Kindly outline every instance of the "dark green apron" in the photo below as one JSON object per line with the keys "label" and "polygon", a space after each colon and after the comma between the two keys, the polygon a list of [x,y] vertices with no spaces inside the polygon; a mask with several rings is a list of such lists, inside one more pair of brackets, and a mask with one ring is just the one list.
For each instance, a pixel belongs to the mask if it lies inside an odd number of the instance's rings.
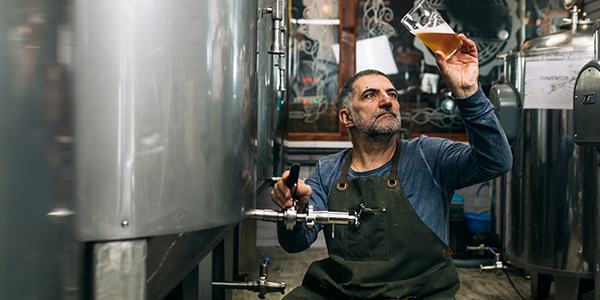
{"label": "dark green apron", "polygon": [[347,156],[340,179],[337,180],[328,200],[328,210],[333,211],[360,211],[360,225],[357,229],[354,225],[326,225],[324,230],[329,254],[329,258],[312,263],[304,278],[302,286],[292,291],[283,299],[417,299],[426,300],[441,299],[453,299],[459,288],[459,278],[451,257],[452,251],[418,216],[409,202],[396,176],[401,144],[398,140],[392,163],[390,177],[369,177],[346,180],[352,157],[351,151]]}

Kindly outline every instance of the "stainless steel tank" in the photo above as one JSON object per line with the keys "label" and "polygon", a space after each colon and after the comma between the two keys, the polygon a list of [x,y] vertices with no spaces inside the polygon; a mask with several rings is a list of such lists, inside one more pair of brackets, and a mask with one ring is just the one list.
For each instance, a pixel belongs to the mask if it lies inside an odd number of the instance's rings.
{"label": "stainless steel tank", "polygon": [[254,190],[254,146],[252,134],[256,134],[256,97],[257,1],[226,0],[222,1],[115,1],[76,0],[75,22],[77,46],[75,92],[76,153],[77,161],[77,226],[79,239],[86,241],[127,239],[207,229],[237,222],[245,218],[245,213],[255,207]]}
{"label": "stainless steel tank", "polygon": [[71,110],[73,101],[69,91],[73,77],[69,62],[72,51],[72,40],[69,2],[60,0],[38,1],[0,1],[0,299],[77,299],[79,281],[76,270],[79,266],[75,257],[78,247],[74,240],[73,161],[72,155],[73,149]]}
{"label": "stainless steel tank", "polygon": [[[258,46],[271,45],[270,41],[258,39],[259,9],[257,0],[245,1],[233,0],[215,1],[201,0],[167,1],[152,0],[116,1],[75,0],[76,58],[75,103],[77,194],[77,232],[80,240],[94,242],[94,298],[109,299],[137,290],[142,292],[122,299],[162,299],[213,248],[231,227],[245,218],[255,207],[255,182],[269,176],[264,168],[256,172],[257,160],[263,166],[271,164],[269,142],[273,96],[272,88],[271,57],[262,51],[257,55]],[[137,267],[129,273],[119,270],[114,266],[125,262]],[[112,252],[122,253],[123,260],[105,262]],[[270,70],[257,77],[257,59],[263,70]],[[139,238],[148,238],[137,244],[129,244]],[[261,21],[265,32],[270,24]],[[256,126],[260,116],[262,126]]]}
{"label": "stainless steel tank", "polygon": [[[91,294],[96,299],[161,299],[222,239],[223,235],[255,208],[255,187],[258,181],[272,176],[274,127],[273,122],[274,99],[272,58],[258,48],[259,0],[103,1],[82,0],[68,1],[58,0],[40,1],[17,0],[0,2],[0,296],[12,299],[69,299]],[[83,292],[80,277],[86,275],[96,290]],[[267,32],[272,22],[265,17],[263,29]],[[137,294],[118,293],[138,288]],[[270,45],[270,40],[260,39],[261,45]],[[258,173],[255,166],[258,162],[264,167]],[[268,70],[258,78],[257,69]],[[259,58],[263,67],[256,68]]]}
{"label": "stainless steel tank", "polygon": [[600,128],[597,126],[589,126],[595,124],[600,114],[600,108],[597,103],[596,99],[600,89],[600,39],[599,41],[600,20],[594,24],[594,31],[593,35],[594,39],[595,59],[589,62],[579,70],[573,94],[573,111],[574,119],[573,130],[574,134],[573,137],[576,144],[588,151],[594,151],[595,155],[590,159],[584,161],[584,165],[588,171],[585,175],[584,180],[583,197],[588,205],[588,209],[593,210],[596,218],[589,221],[589,227],[593,233],[595,238],[590,240],[595,241],[595,245],[590,245],[586,254],[591,257],[588,261],[595,261],[595,274],[594,299],[600,299],[600,240],[598,235],[600,227],[600,212],[598,204],[598,198],[600,187],[598,180],[600,172],[600,151]]}
{"label": "stainless steel tank", "polygon": [[514,164],[511,171],[495,181],[495,194],[500,212],[504,210],[504,219],[497,222],[498,233],[504,237],[505,257],[508,263],[536,272],[562,277],[593,278],[593,262],[584,254],[593,248],[592,234],[587,228],[589,218],[593,218],[594,209],[587,209],[582,194],[585,173],[583,163],[585,157],[594,154],[582,149],[573,142],[573,108],[572,95],[578,70],[594,57],[591,21],[580,21],[578,31],[567,30],[531,40],[524,44],[521,50],[504,56],[504,69],[505,83],[494,86],[489,97],[497,106],[499,115],[510,141],[514,157]]}

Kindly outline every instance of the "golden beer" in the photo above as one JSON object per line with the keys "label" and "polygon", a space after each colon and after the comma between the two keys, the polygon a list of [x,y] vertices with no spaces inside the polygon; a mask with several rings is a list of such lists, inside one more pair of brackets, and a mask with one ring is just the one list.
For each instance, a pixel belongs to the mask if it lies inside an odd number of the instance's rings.
{"label": "golden beer", "polygon": [[438,26],[433,28],[419,29],[411,32],[416,36],[426,45],[434,52],[438,50],[442,51],[446,57],[446,59],[456,52],[461,46],[462,42],[448,25],[444,24],[443,26]]}
{"label": "golden beer", "polygon": [[462,45],[462,42],[436,9],[429,4],[426,0],[421,0],[402,18],[401,22],[411,33],[417,37],[434,52],[440,50],[445,54],[446,60],[459,50]]}

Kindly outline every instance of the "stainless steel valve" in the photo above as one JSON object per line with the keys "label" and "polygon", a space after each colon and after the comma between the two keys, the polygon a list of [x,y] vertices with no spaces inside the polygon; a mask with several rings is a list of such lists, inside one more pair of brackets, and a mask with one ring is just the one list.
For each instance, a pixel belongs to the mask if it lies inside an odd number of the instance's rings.
{"label": "stainless steel valve", "polygon": [[250,218],[257,220],[276,222],[283,221],[287,231],[292,231],[294,227],[297,223],[305,222],[308,230],[312,230],[316,224],[326,225],[331,224],[337,225],[354,224],[357,228],[360,224],[356,211],[353,213],[344,212],[324,211],[314,211],[313,206],[309,204],[305,213],[300,213],[293,207],[281,212],[269,209],[258,209],[254,210]]}

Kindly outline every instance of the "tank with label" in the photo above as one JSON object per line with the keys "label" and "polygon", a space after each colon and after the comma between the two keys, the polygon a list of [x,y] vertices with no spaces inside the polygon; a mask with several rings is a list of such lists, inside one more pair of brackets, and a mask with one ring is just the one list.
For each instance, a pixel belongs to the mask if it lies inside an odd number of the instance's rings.
{"label": "tank with label", "polygon": [[504,70],[505,82],[494,86],[490,93],[490,98],[497,108],[497,112],[511,145],[514,158],[513,168],[505,175],[495,180],[495,197],[499,200],[496,209],[496,233],[503,236],[506,262],[536,272],[558,276],[585,278],[593,278],[593,262],[587,252],[593,251],[594,241],[588,225],[594,209],[586,209],[590,204],[585,202],[582,196],[584,178],[588,172],[583,163],[585,157],[591,155],[573,142],[573,107],[572,96],[576,78],[581,67],[594,57],[594,45],[591,26],[593,22],[580,20],[576,30],[567,30],[530,40],[518,51],[504,56]]}

